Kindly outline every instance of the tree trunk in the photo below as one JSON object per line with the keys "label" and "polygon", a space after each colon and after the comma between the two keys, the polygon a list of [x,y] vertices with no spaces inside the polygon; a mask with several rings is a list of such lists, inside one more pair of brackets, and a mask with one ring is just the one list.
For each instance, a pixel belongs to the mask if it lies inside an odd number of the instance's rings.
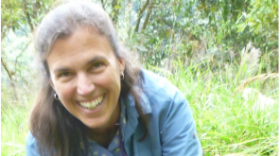
{"label": "tree trunk", "polygon": [[149,5],[148,12],[146,17],[141,31],[145,30],[146,27],[149,20],[149,18],[151,14],[153,8],[154,0],[151,0],[151,4]]}
{"label": "tree trunk", "polygon": [[142,16],[144,12],[149,4],[149,0],[147,0],[143,7],[141,9],[138,15],[137,23],[135,28],[135,32],[138,32],[139,27]]}

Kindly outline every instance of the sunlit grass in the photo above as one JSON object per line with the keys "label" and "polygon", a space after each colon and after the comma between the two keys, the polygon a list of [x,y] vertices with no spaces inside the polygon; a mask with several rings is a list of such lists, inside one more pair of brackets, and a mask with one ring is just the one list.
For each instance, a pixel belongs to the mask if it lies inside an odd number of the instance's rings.
{"label": "sunlit grass", "polygon": [[20,100],[16,101],[12,94],[8,91],[10,91],[6,86],[2,85],[1,102],[1,155],[4,156],[21,156],[26,155],[25,152],[25,141],[26,135],[28,131],[28,115],[30,108],[31,104],[26,104],[24,100],[25,98],[33,96],[30,92],[26,92],[25,95],[21,96]]}

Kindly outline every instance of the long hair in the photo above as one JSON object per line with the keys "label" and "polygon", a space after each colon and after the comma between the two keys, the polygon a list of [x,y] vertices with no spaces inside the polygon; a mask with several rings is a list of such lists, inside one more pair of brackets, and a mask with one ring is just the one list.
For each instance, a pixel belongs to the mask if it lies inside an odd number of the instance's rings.
{"label": "long hair", "polygon": [[121,87],[120,98],[125,98],[129,94],[133,96],[135,102],[136,108],[145,127],[145,133],[141,140],[147,136],[148,132],[148,125],[147,120],[141,108],[140,100],[142,79],[141,71],[139,66],[132,65],[131,60],[128,53],[123,46],[119,43],[117,33],[110,18],[101,6],[88,1],[68,1],[62,3],[47,14],[39,25],[35,34],[35,45],[39,58],[39,65],[41,68],[43,81],[41,88],[30,117],[30,128],[33,135],[37,140],[41,155],[55,155],[59,156],[72,155],[79,155],[82,150],[86,156],[88,152],[87,145],[87,139],[85,135],[86,126],[65,109],[59,100],[55,100],[53,96],[55,92],[49,83],[50,79],[50,75],[46,59],[49,54],[54,43],[57,39],[70,36],[79,28],[82,27],[92,28],[97,30],[108,39],[114,51],[116,58],[125,60],[126,65],[124,72],[125,77],[121,82]]}

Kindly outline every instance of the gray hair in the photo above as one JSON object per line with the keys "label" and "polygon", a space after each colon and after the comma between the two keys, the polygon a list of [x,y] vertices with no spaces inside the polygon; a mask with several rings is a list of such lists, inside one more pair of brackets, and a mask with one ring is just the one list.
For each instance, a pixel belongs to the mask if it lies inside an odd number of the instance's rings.
{"label": "gray hair", "polygon": [[39,55],[40,55],[41,61],[45,61],[46,58],[51,50],[54,43],[57,39],[69,36],[74,33],[77,28],[84,27],[93,28],[98,30],[101,34],[106,36],[112,47],[117,58],[121,58],[121,46],[119,43],[117,33],[109,16],[100,5],[93,3],[89,1],[66,1],[48,13],[43,20],[39,26],[35,35],[35,43],[36,49]]}

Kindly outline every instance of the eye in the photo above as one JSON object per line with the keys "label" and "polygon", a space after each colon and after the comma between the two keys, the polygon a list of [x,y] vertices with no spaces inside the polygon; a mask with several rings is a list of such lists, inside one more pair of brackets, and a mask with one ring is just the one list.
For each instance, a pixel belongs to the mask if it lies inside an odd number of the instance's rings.
{"label": "eye", "polygon": [[105,68],[105,64],[102,62],[97,62],[93,64],[91,68],[92,71],[99,71],[103,69],[104,66]]}
{"label": "eye", "polygon": [[63,73],[59,73],[58,77],[66,77],[70,76],[70,72],[61,72]]}
{"label": "eye", "polygon": [[104,65],[104,63],[100,62],[98,62],[94,64],[95,69],[96,68],[100,67]]}

